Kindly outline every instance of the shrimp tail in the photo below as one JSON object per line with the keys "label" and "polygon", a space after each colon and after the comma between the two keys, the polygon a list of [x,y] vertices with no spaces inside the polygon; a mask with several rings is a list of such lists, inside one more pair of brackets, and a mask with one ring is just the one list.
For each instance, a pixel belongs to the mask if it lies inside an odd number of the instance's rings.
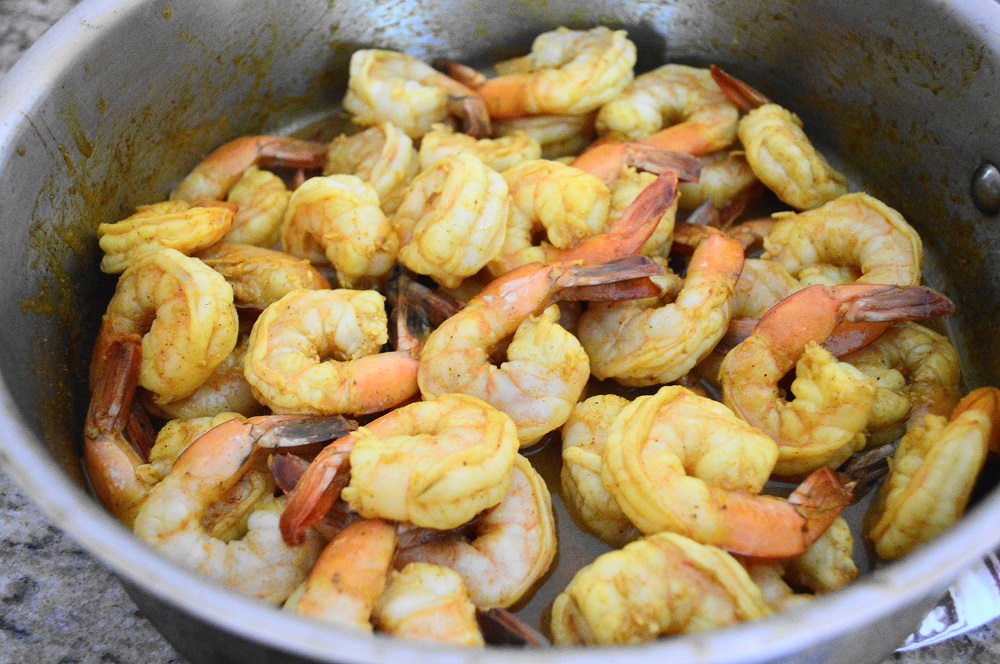
{"label": "shrimp tail", "polygon": [[308,528],[321,520],[330,510],[339,498],[341,491],[349,481],[349,456],[352,444],[345,443],[351,438],[346,437],[324,448],[298,481],[290,494],[284,510],[281,515],[279,525],[284,542],[290,546],[300,546],[305,543]]}
{"label": "shrimp tail", "polygon": [[281,167],[301,169],[317,169],[323,167],[329,147],[326,143],[281,137],[269,137],[260,142],[256,163],[263,168],[274,167]]}
{"label": "shrimp tail", "polygon": [[687,154],[665,150],[640,143],[625,143],[625,163],[635,168],[656,174],[661,174],[667,171],[674,171],[679,181],[688,182],[696,182],[700,179],[701,163],[697,158]]}
{"label": "shrimp tail", "polygon": [[268,448],[292,448],[317,442],[333,440],[341,438],[357,428],[357,422],[346,419],[339,415],[319,417],[304,415],[290,415],[288,416],[267,416],[250,419],[251,429],[250,435],[258,446]]}
{"label": "shrimp tail", "polygon": [[808,548],[827,530],[843,509],[851,503],[855,482],[842,483],[836,472],[825,466],[810,474],[795,490],[788,498],[788,503],[794,506],[805,521],[802,532],[804,548]]}
{"label": "shrimp tail", "polygon": [[851,285],[834,287],[835,297],[841,300],[843,319],[853,322],[886,322],[904,320],[920,320],[951,315],[956,308],[949,298],[927,287],[915,286],[881,286],[853,284]]}
{"label": "shrimp tail", "polygon": [[713,79],[726,96],[729,101],[745,113],[771,102],[765,95],[746,83],[732,76],[713,64],[710,68],[710,72]]}
{"label": "shrimp tail", "polygon": [[530,647],[535,648],[549,647],[551,644],[544,635],[507,610],[499,608],[492,608],[485,611],[477,611],[476,617],[485,640],[489,643],[495,645]]}
{"label": "shrimp tail", "polygon": [[462,84],[474,90],[479,88],[487,82],[488,78],[477,70],[467,65],[458,62],[442,59],[434,60],[431,66]]}

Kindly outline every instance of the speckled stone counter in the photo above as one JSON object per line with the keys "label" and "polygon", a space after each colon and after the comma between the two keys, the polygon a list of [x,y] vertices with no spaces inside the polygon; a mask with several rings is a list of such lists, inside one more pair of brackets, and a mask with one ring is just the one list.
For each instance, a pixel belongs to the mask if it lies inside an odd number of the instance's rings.
{"label": "speckled stone counter", "polygon": [[[0,664],[14,663],[71,664],[182,664],[186,663],[139,612],[110,572],[49,523],[43,514],[22,495],[13,480],[0,469]],[[76,4],[76,0],[0,0],[0,87],[2,91],[2,75],[48,27]],[[909,664],[938,662],[957,664],[961,662],[1000,663],[1000,622],[996,622],[940,645],[891,657],[885,661]]]}

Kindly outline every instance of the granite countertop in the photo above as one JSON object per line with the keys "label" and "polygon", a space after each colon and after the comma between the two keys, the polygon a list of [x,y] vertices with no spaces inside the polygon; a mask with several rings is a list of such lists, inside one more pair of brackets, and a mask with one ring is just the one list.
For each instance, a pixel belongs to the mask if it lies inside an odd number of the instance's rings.
{"label": "granite countertop", "polygon": [[[27,662],[46,664],[185,664],[186,660],[178,654],[139,612],[112,574],[50,523],[45,516],[25,498],[11,478],[0,469],[0,663]],[[0,0],[0,77],[51,24],[77,4],[77,0]],[[1000,663],[1000,620],[940,645],[894,656],[885,661],[909,664],[937,662],[956,664],[960,662]]]}

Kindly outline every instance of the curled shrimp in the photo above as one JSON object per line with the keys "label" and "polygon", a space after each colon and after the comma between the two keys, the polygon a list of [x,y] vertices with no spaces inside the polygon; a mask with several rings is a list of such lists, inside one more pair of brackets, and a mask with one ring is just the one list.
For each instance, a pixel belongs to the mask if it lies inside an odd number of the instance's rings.
{"label": "curled shrimp", "polygon": [[859,571],[853,559],[854,539],[847,521],[842,517],[838,516],[824,533],[803,554],[784,561],[784,576],[794,585],[808,589],[818,594],[828,593],[844,587],[857,578]]}
{"label": "curled shrimp", "polygon": [[527,160],[536,160],[541,158],[541,148],[537,140],[524,133],[518,132],[512,133],[493,139],[477,139],[468,135],[455,132],[445,125],[434,125],[431,130],[422,138],[419,153],[420,170],[426,170],[448,155],[458,152],[463,152],[474,155],[495,171],[501,172]]}
{"label": "curled shrimp", "polygon": [[422,172],[410,185],[398,210],[391,220],[400,240],[399,261],[414,272],[427,275],[446,288],[455,288],[465,278],[478,272],[501,251],[509,212],[508,187],[501,175],[470,154],[457,153],[444,158],[428,170]]}
{"label": "curled shrimp", "polygon": [[222,275],[232,287],[236,306],[262,310],[294,290],[303,289],[316,290],[329,288],[329,284],[319,271],[312,267],[308,260],[296,258],[286,253],[249,245],[227,243],[216,245],[199,253],[197,257],[214,270]]}
{"label": "curled shrimp", "polygon": [[238,334],[238,321],[231,288],[222,276],[197,259],[188,257],[173,249],[164,248],[147,256],[127,269],[121,276],[103,319],[95,346],[91,368],[91,383],[95,384],[97,374],[104,370],[101,360],[110,344],[129,335],[142,336],[142,348],[139,385],[152,392],[156,403],[165,403],[190,395],[234,349]]}
{"label": "curled shrimp", "polygon": [[[451,393],[469,394],[488,402],[514,419],[522,446],[530,445],[564,423],[590,376],[589,359],[577,339],[558,323],[558,311],[546,308],[554,297],[565,288],[592,283],[600,284],[640,276],[632,271],[633,262],[590,268],[578,265],[577,260],[522,266],[493,281],[465,306],[462,311],[446,320],[426,338],[416,378],[425,399]],[[491,363],[490,357],[497,345],[513,334],[514,338],[507,350],[508,361],[498,367]]]}
{"label": "curled shrimp", "polygon": [[[641,171],[630,166],[624,166],[611,186],[611,200],[608,212],[607,226],[612,227],[625,214],[640,194],[653,184],[658,176],[653,173]],[[678,184],[678,195],[671,204],[665,208],[651,235],[640,250],[641,254],[653,257],[667,257],[672,241],[676,215],[681,198],[679,191],[682,184]]]}
{"label": "curled shrimp", "polygon": [[759,181],[751,169],[742,151],[734,150],[722,150],[700,157],[701,167],[698,182],[685,182],[680,185],[680,210],[690,213],[708,200],[717,209],[721,209],[731,202],[736,201],[748,194]]}
{"label": "curled shrimp", "polygon": [[473,602],[480,609],[511,606],[524,596],[549,569],[556,552],[555,526],[549,491],[544,481],[523,456],[515,455],[510,487],[500,502],[463,531],[471,529],[467,536],[448,536],[414,547],[401,549],[397,556],[397,565],[415,562],[433,563],[455,570],[463,579]]}
{"label": "curled shrimp", "polygon": [[764,433],[737,419],[725,406],[678,386],[668,386],[649,396],[638,397],[617,416],[609,431],[602,457],[601,480],[631,521],[645,534],[670,531],[738,553],[772,558],[799,555],[818,538],[849,500],[850,495],[831,474],[810,476],[788,502],[759,494],[772,471],[778,455],[777,445]]}
{"label": "curled shrimp", "polygon": [[530,115],[576,115],[595,110],[615,97],[633,80],[633,68],[636,58],[636,49],[623,30],[612,31],[602,26],[586,31],[571,30],[563,28],[537,35],[527,59],[531,71],[510,74],[487,80],[476,90],[484,100],[491,117],[499,119],[515,118]]}
{"label": "curled shrimp", "polygon": [[418,155],[411,138],[403,131],[390,122],[381,122],[351,136],[342,135],[331,142],[327,154],[324,175],[354,175],[372,186],[377,194],[383,211],[387,214],[393,214],[399,206],[405,188],[420,170]]}
{"label": "curled shrimp", "polygon": [[861,272],[858,283],[887,284],[908,286],[920,284],[923,255],[920,237],[898,212],[865,193],[845,194],[813,210],[780,218],[764,239],[765,258],[775,261],[797,278],[804,268],[820,264],[855,267]]}
{"label": "curled shrimp", "polygon": [[275,247],[280,240],[281,225],[290,195],[291,195],[281,178],[270,172],[250,166],[228,192],[226,200],[237,205],[233,226],[223,240],[227,243],[251,245],[267,248]]}
{"label": "curled shrimp", "polygon": [[171,191],[170,200],[198,204],[204,201],[223,200],[248,169],[254,166],[262,167],[277,166],[308,169],[321,167],[327,148],[326,144],[274,136],[243,136],[222,145],[207,156]]}
{"label": "curled shrimp", "polygon": [[929,414],[918,424],[911,426],[901,440],[890,465],[890,471],[868,516],[868,534],[879,557],[886,560],[898,559],[945,531],[961,516],[967,506],[972,488],[990,449],[997,450],[1000,431],[996,424],[1000,411],[1000,391],[996,388],[980,388],[972,392],[959,402],[949,419]]}
{"label": "curled shrimp", "polygon": [[928,414],[946,417],[953,411],[959,399],[961,374],[958,354],[946,337],[916,323],[902,322],[890,328],[870,345],[841,358],[877,380],[878,389],[872,417],[869,423],[869,446],[891,442],[899,438],[903,423],[917,424]]}
{"label": "curled shrimp", "polygon": [[591,371],[599,379],[612,378],[623,385],[638,386],[668,383],[684,375],[708,354],[726,331],[730,315],[730,302],[745,259],[739,242],[720,235],[714,235],[699,244],[692,258],[683,287],[672,303],[661,304],[657,301],[644,300],[593,304],[581,317],[577,334],[590,359]]}
{"label": "curled shrimp", "polygon": [[332,263],[341,287],[352,288],[371,286],[382,280],[393,267],[399,248],[399,240],[391,224],[382,211],[377,193],[373,187],[353,175],[330,175],[310,178],[297,188],[290,200],[284,217],[281,238],[283,250],[295,256],[306,259],[315,264]]}
{"label": "curled shrimp", "polygon": [[361,414],[378,412],[405,402],[417,393],[416,375],[417,361],[404,351],[378,353],[388,339],[384,297],[374,291],[330,290],[295,290],[266,308],[254,324],[244,362],[244,373],[258,399],[274,411],[320,414]]}
{"label": "curled shrimp", "polygon": [[536,244],[535,238],[543,231],[549,243],[556,248],[567,248],[603,231],[608,217],[611,193],[601,181],[586,172],[553,161],[537,159],[523,162],[501,173],[512,197],[500,254],[489,264],[490,273],[498,276],[527,263],[544,261],[552,252]]}
{"label": "curled shrimp", "polygon": [[[304,580],[322,547],[322,540],[316,533],[308,533],[304,547],[287,547],[281,540],[278,522],[285,498],[273,498],[274,487],[263,461],[267,451],[282,446],[296,446],[344,434],[343,418],[322,419],[293,416],[268,416],[246,420],[234,419],[221,424],[199,438],[177,459],[168,475],[152,489],[135,518],[134,530],[140,538],[179,564],[205,574],[239,591],[267,602],[280,603]],[[234,527],[223,537],[215,535],[204,522],[217,502],[226,498],[229,491],[248,479],[265,484],[253,491],[248,499],[239,496],[239,509],[247,514],[243,527]]]}
{"label": "curled shrimp", "polygon": [[[836,467],[865,445],[865,432],[872,410],[876,393],[875,382],[850,365],[836,360],[830,352],[819,346],[843,319],[878,322],[947,315],[954,308],[947,298],[927,288],[866,284],[829,287],[818,285],[801,290],[770,309],[759,321],[750,336],[726,355],[720,371],[724,403],[741,418],[764,431],[778,443],[780,456],[774,472],[780,475],[797,475],[826,465]],[[797,398],[786,402],[777,382],[796,365],[796,378],[790,389]]]}
{"label": "curled shrimp", "polygon": [[744,267],[736,284],[731,313],[733,318],[747,318],[758,319],[771,307],[800,288],[800,283],[778,264],[771,260],[755,258],[747,258],[744,263]]}
{"label": "curled shrimp", "polygon": [[429,65],[411,56],[394,51],[374,49],[361,49],[352,54],[349,69],[348,89],[343,101],[343,108],[351,113],[354,123],[367,126],[389,121],[401,129],[412,139],[420,138],[429,131],[433,124],[445,121],[453,113],[462,117],[466,131],[479,138],[490,135],[489,119],[482,101],[475,91],[434,69]]}
{"label": "curled shrimp", "polygon": [[165,247],[190,255],[214,244],[226,236],[233,226],[235,213],[226,207],[193,207],[182,201],[168,201],[151,205],[139,206],[135,214],[119,222],[99,224],[97,231],[100,247],[104,254],[101,264],[101,270],[106,273],[119,274],[140,259]]}
{"label": "curled shrimp", "polygon": [[601,480],[602,455],[610,428],[619,413],[628,405],[629,400],[617,395],[607,394],[592,397],[575,405],[571,414],[562,429],[562,450],[561,483],[564,500],[572,508],[588,530],[610,545],[618,548],[640,537],[642,533],[632,524],[615,499],[604,486]]}
{"label": "curled shrimp", "polygon": [[665,636],[699,632],[766,617],[772,613],[760,590],[737,561],[721,549],[701,544],[674,533],[659,533],[628,544],[623,549],[604,554],[578,572],[553,604],[551,625],[555,645],[605,645],[646,643]]}
{"label": "curled shrimp", "polygon": [[592,142],[595,134],[594,125],[595,112],[578,115],[542,115],[511,119],[493,122],[494,134],[501,137],[517,134],[525,134],[538,142],[541,150],[540,158],[552,160],[579,154]]}

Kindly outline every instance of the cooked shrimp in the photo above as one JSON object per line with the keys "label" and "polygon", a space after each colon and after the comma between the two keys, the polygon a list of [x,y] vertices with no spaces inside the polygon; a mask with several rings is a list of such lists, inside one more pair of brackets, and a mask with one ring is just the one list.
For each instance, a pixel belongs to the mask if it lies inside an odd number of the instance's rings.
{"label": "cooked shrimp", "polygon": [[[745,421],[763,430],[779,444],[779,459],[774,472],[780,475],[798,475],[826,465],[836,467],[865,445],[865,433],[876,395],[875,382],[850,365],[840,362],[818,344],[823,342],[841,320],[864,320],[876,322],[946,315],[954,308],[946,297],[924,288],[858,284],[829,288],[818,285],[797,292],[769,310],[759,321],[750,337],[727,354],[720,371],[724,403]],[[777,382],[796,365],[796,378],[791,387],[795,400],[786,402]]]}
{"label": "cooked shrimp", "polygon": [[428,562],[453,569],[463,578],[470,597],[477,608],[509,607],[522,598],[549,569],[556,552],[555,526],[549,491],[544,481],[524,457],[515,454],[510,487],[500,502],[471,525],[470,541],[461,536],[441,538],[412,548],[401,549],[397,555],[397,566],[412,562]]}
{"label": "cooked shrimp", "polygon": [[324,144],[277,136],[243,136],[220,146],[199,163],[171,192],[170,200],[187,202],[194,205],[204,201],[223,200],[233,187],[252,166],[266,167],[277,166],[300,168],[318,168],[322,166],[327,146]]}
{"label": "cooked shrimp", "polygon": [[386,121],[391,122],[413,139],[419,138],[429,131],[433,124],[445,121],[451,112],[462,116],[466,131],[480,138],[490,135],[489,120],[482,100],[475,91],[434,69],[429,65],[406,54],[388,50],[362,49],[352,55],[349,68],[348,90],[343,100],[343,107],[350,113],[355,124],[370,126]]}
{"label": "cooked shrimp", "polygon": [[703,545],[672,533],[659,533],[626,545],[623,549],[604,554],[578,572],[563,593],[557,597],[553,606],[551,627],[556,645],[606,645],[646,643],[665,636],[699,632],[766,617],[772,613],[759,589],[752,581],[743,567],[731,556],[720,549]]}
{"label": "cooked shrimp", "polygon": [[[611,201],[608,213],[607,226],[612,226],[622,217],[641,192],[645,191],[658,177],[653,173],[640,171],[630,166],[624,166],[611,186]],[[671,246],[676,215],[681,198],[679,194],[674,198],[673,203],[665,208],[652,234],[639,251],[644,255],[655,257],[668,257]]]}
{"label": "cooked shrimp", "polygon": [[393,214],[399,206],[405,188],[419,171],[418,155],[411,138],[403,131],[390,122],[382,122],[351,136],[342,135],[330,143],[323,175],[354,175],[372,186],[376,192],[383,211],[387,214]]}
{"label": "cooked shrimp", "polygon": [[297,290],[290,293],[264,310],[254,325],[244,361],[244,373],[258,399],[274,411],[322,414],[361,414],[378,412],[405,402],[417,394],[416,373],[417,361],[405,352],[378,353],[388,339],[384,297],[374,291],[328,290]]}
{"label": "cooked shrimp", "polygon": [[596,110],[619,94],[633,79],[633,68],[636,58],[636,49],[623,30],[612,31],[604,27],[597,27],[587,31],[577,31],[561,28],[538,35],[527,58],[530,63],[530,71],[502,76],[488,80],[476,90],[484,100],[491,117],[499,119],[515,118],[530,115],[577,115]]}
{"label": "cooked shrimp", "polygon": [[214,244],[223,238],[234,225],[234,212],[226,207],[193,207],[182,201],[169,201],[150,205],[138,206],[135,214],[119,222],[99,224],[97,231],[100,247],[104,254],[101,264],[101,271],[117,275],[144,257],[164,247],[172,248],[186,255],[190,255]]}
{"label": "cooked shrimp", "polygon": [[491,168],[499,172],[503,171],[527,160],[536,160],[541,158],[541,148],[537,140],[524,133],[513,133],[493,139],[477,139],[468,135],[455,132],[445,125],[434,125],[431,130],[422,138],[419,153],[420,170],[426,170],[448,155],[460,152],[468,153],[478,158]]}
{"label": "cooked shrimp", "polygon": [[147,462],[136,469],[136,475],[151,486],[157,484],[168,475],[177,459],[196,440],[216,427],[230,420],[237,419],[245,421],[239,413],[231,412],[223,412],[212,416],[200,416],[184,419],[172,419],[166,422],[156,435],[155,442],[149,453]]}
{"label": "cooked shrimp", "polygon": [[178,458],[169,474],[151,490],[135,519],[134,530],[140,538],[179,564],[194,569],[239,591],[267,602],[281,603],[306,577],[322,547],[322,539],[315,533],[307,533],[305,547],[289,548],[281,540],[278,522],[284,498],[273,499],[273,486],[258,499],[243,507],[250,512],[244,537],[227,541],[213,536],[203,521],[215,503],[249,473],[265,479],[271,477],[263,462],[267,451],[283,445],[293,446],[342,435],[345,431],[342,418],[322,419],[293,416],[270,416],[243,421],[236,419],[227,421],[199,438]]}
{"label": "cooked shrimp", "polygon": [[316,458],[296,485],[282,518],[282,531],[286,542],[297,544],[308,527],[323,517],[340,495],[346,469],[350,467],[350,484],[342,493],[349,506],[366,518],[383,518],[409,522],[422,527],[448,529],[464,524],[479,512],[497,504],[508,492],[517,445],[516,432],[509,417],[480,400],[463,395],[449,394],[437,399],[413,403],[392,411],[327,447]]}
{"label": "cooked shrimp", "polygon": [[633,525],[616,501],[601,482],[601,457],[611,425],[617,416],[628,404],[628,400],[617,395],[608,394],[592,397],[575,405],[571,414],[562,429],[562,451],[561,482],[564,501],[572,508],[588,530],[613,547],[619,548],[641,536],[641,532]]}
{"label": "cooked shrimp", "polygon": [[652,395],[637,398],[618,415],[608,432],[601,465],[601,480],[633,524],[646,534],[670,531],[741,554],[768,557],[785,557],[801,554],[820,535],[849,500],[850,494],[834,478],[818,474],[806,480],[798,492],[803,498],[786,501],[759,495],[779,456],[776,444],[764,433],[739,420],[725,406],[678,386],[667,386]]}
{"label": "cooked shrimp", "polygon": [[838,516],[820,538],[810,546],[804,554],[791,558],[784,562],[784,576],[793,584],[821,594],[839,590],[857,578],[859,571],[853,559],[854,539],[848,524],[843,517]]}
{"label": "cooked shrimp", "polygon": [[783,268],[772,260],[747,258],[735,288],[731,314],[733,318],[759,318],[771,307],[800,288],[799,282]]}
{"label": "cooked shrimp", "polygon": [[117,339],[131,335],[143,336],[139,385],[151,391],[156,402],[162,404],[190,395],[234,349],[238,334],[238,321],[231,288],[222,276],[197,259],[188,257],[173,249],[164,248],[147,256],[126,270],[121,276],[103,319],[95,346],[91,371],[91,384],[104,368],[100,361],[109,345]]}
{"label": "cooked shrimp", "polygon": [[251,166],[228,192],[227,201],[238,205],[232,229],[227,233],[223,241],[227,243],[251,245],[267,248],[275,247],[280,240],[281,227],[290,194],[282,179],[270,172]]}
{"label": "cooked shrimp", "polygon": [[594,124],[595,112],[578,115],[541,115],[497,121],[493,125],[495,135],[501,137],[522,133],[536,140],[541,148],[541,158],[551,160],[580,154],[594,139]]}
{"label": "cooked shrimp", "polygon": [[508,187],[501,175],[470,154],[457,153],[444,158],[431,168],[419,174],[410,185],[398,210],[391,220],[400,240],[399,261],[414,272],[427,275],[446,288],[455,288],[465,278],[478,272],[501,251],[509,212]]}
{"label": "cooked shrimp", "polygon": [[869,346],[840,358],[877,380],[878,389],[872,418],[869,424],[869,434],[876,445],[895,441],[901,435],[904,422],[916,424],[929,414],[945,417],[952,412],[959,399],[961,375],[957,352],[946,337],[916,323],[904,322],[893,326]]}
{"label": "cooked shrimp", "polygon": [[[516,424],[521,446],[530,445],[565,422],[573,406],[577,402],[590,375],[589,361],[578,340],[558,323],[558,310],[545,308],[563,288],[591,283],[605,283],[638,276],[618,264],[588,268],[568,261],[522,266],[492,282],[459,313],[451,317],[430,334],[421,354],[417,378],[423,398],[434,398],[441,394],[460,393],[478,397],[511,416]],[[511,335],[515,335],[507,350],[508,361],[497,367],[489,359],[498,345]]]}
{"label": "cooked shrimp", "polygon": [[308,260],[296,258],[286,253],[249,245],[227,243],[214,246],[199,253],[197,257],[224,277],[233,289],[235,303],[237,307],[264,309],[293,290],[302,289],[316,290],[329,288],[329,284],[319,271],[312,267]]}
{"label": "cooked shrimp", "polygon": [[537,244],[535,239],[542,230],[550,245],[559,248],[568,248],[604,230],[608,215],[611,193],[601,181],[586,172],[552,161],[538,159],[523,162],[501,173],[506,182],[511,199],[502,246],[498,256],[488,264],[493,276],[499,276],[521,265],[544,261],[552,252]]}
{"label": "cooked shrimp", "polygon": [[476,617],[476,609],[470,598],[460,575],[449,568],[425,563],[410,563],[394,574],[379,600],[372,617],[380,630],[400,638],[421,640],[467,647],[481,647],[485,645]]}
{"label": "cooked shrimp", "polygon": [[732,150],[722,150],[700,157],[701,167],[698,182],[685,182],[680,185],[680,209],[686,212],[693,211],[705,202],[710,200],[716,209],[722,209],[725,205],[746,195],[758,182],[742,151]]}
{"label": "cooked shrimp", "polygon": [[996,388],[980,388],[972,392],[959,402],[949,420],[935,415],[927,415],[920,423],[910,427],[901,440],[890,467],[890,472],[868,516],[870,526],[868,534],[879,557],[886,560],[898,559],[937,536],[955,523],[965,510],[975,481],[984,464],[988,449],[996,449],[1000,440],[1000,428],[995,425],[1000,415],[1000,391]]}
{"label": "cooked shrimp", "polygon": [[921,238],[899,213],[876,199],[862,192],[844,195],[816,209],[780,218],[764,239],[765,258],[775,261],[796,278],[804,268],[820,264],[853,267],[861,271],[858,283],[908,285],[920,285],[923,255]]}
{"label": "cooked shrimp", "polygon": [[310,178],[297,188],[290,199],[283,222],[281,241],[284,251],[317,264],[329,263],[333,265],[341,286],[345,288],[371,287],[384,279],[394,265],[399,249],[399,240],[391,224],[380,207],[378,195],[373,187],[353,175],[330,175]]}
{"label": "cooked shrimp", "polygon": [[581,317],[578,336],[590,359],[591,371],[598,379],[613,378],[622,385],[639,386],[669,383],[684,375],[708,354],[726,331],[729,322],[730,304],[744,261],[742,247],[734,240],[716,234],[702,242],[694,252],[683,287],[673,303],[644,300],[593,304]]}
{"label": "cooked shrimp", "polygon": [[776,104],[772,103],[751,87],[714,67],[711,75],[731,100],[748,113],[739,121],[738,134],[751,168],[758,178],[785,203],[798,210],[806,210],[818,207],[848,192],[847,180],[844,175],[832,167],[822,154],[812,145],[802,128],[802,122],[796,115]]}

